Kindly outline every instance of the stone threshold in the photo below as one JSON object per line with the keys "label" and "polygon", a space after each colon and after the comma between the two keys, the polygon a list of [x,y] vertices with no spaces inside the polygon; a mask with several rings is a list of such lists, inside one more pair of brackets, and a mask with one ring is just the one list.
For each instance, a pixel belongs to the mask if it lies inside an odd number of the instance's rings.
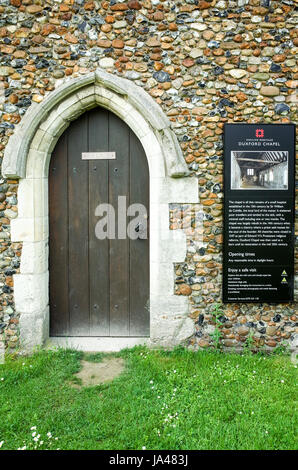
{"label": "stone threshold", "polygon": [[131,348],[137,345],[149,345],[150,341],[150,337],[50,337],[47,341],[45,345],[45,349],[52,349],[56,347],[69,348],[75,349],[83,351],[94,352],[117,352],[125,348]]}

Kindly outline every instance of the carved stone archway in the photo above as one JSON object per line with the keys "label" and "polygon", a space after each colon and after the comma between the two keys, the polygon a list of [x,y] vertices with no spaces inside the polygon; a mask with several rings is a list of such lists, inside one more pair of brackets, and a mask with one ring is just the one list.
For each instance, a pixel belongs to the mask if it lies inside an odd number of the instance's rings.
{"label": "carved stone archway", "polygon": [[[14,275],[14,297],[16,310],[20,315],[20,341],[23,349],[31,350],[34,346],[43,344],[49,335],[48,280],[48,171],[51,154],[59,137],[72,121],[88,110],[96,106],[104,107],[117,115],[130,126],[143,145],[149,163],[151,200],[150,205],[151,220],[150,232],[150,343],[162,346],[172,346],[180,343],[192,335],[194,331],[193,321],[188,317],[188,299],[174,294],[174,274],[173,263],[184,261],[186,252],[185,234],[181,231],[169,231],[169,203],[198,203],[198,188],[196,178],[188,177],[188,170],[175,134],[171,131],[169,121],[155,101],[141,88],[128,80],[113,75],[99,69],[96,71],[78,78],[68,80],[47,96],[41,104],[33,104],[29,109],[7,145],[2,165],[2,173],[6,178],[19,178],[18,203],[18,217],[11,221],[11,238],[13,242],[23,242],[23,247],[21,259],[20,274]],[[133,341],[122,344],[112,338],[108,338],[111,349],[127,345],[133,345]],[[99,337],[97,350],[103,348]],[[94,343],[85,346],[95,349]],[[71,337],[71,342],[75,345],[75,339]]]}

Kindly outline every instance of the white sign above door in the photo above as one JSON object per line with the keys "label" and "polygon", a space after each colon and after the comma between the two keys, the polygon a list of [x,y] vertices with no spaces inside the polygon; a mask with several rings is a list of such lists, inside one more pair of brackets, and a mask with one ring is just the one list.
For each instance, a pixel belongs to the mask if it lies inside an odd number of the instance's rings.
{"label": "white sign above door", "polygon": [[83,152],[82,155],[82,160],[104,160],[108,159],[108,160],[112,159],[116,159],[116,152]]}

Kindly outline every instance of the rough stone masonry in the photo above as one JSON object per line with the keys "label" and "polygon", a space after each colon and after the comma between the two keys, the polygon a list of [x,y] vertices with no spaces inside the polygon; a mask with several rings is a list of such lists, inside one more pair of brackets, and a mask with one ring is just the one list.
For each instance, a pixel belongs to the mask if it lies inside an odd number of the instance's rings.
{"label": "rough stone masonry", "polygon": [[[185,261],[174,266],[176,279],[173,289],[177,295],[189,297],[190,315],[197,331],[188,341],[188,346],[203,348],[214,345],[215,320],[212,312],[221,299],[222,241],[223,126],[225,122],[270,123],[294,122],[297,109],[296,87],[298,82],[297,51],[297,1],[246,0],[230,1],[218,0],[123,0],[100,1],[68,0],[0,0],[0,156],[3,157],[5,146],[32,102],[39,103],[68,77],[77,77],[99,68],[133,81],[153,98],[169,118],[180,145],[191,175],[197,176],[201,205],[197,206],[170,207],[170,229],[175,230],[181,225],[181,216],[191,224],[197,218],[203,221],[203,234],[204,248],[198,248],[189,234],[187,241],[187,255]],[[220,343],[228,349],[240,349],[248,340],[256,348],[274,349],[285,342],[292,343],[297,332],[297,303],[286,305],[258,304],[224,305],[220,321]],[[18,347],[19,316],[15,310],[13,276],[19,270],[22,244],[10,242],[10,223],[18,214],[18,180],[4,180],[0,174],[0,341],[12,350]],[[296,269],[298,264],[298,251],[296,246]]]}

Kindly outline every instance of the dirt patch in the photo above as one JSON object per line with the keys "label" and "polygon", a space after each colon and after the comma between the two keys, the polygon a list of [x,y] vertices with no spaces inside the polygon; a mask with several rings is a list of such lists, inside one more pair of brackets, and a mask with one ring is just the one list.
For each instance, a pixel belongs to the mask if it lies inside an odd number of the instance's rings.
{"label": "dirt patch", "polygon": [[94,386],[105,383],[110,382],[120,375],[124,369],[124,360],[121,358],[108,358],[99,363],[94,362],[90,362],[83,360],[81,362],[82,368],[76,375],[75,373],[74,379],[79,379],[76,384],[75,381],[71,383],[71,386],[78,388],[92,386]]}

